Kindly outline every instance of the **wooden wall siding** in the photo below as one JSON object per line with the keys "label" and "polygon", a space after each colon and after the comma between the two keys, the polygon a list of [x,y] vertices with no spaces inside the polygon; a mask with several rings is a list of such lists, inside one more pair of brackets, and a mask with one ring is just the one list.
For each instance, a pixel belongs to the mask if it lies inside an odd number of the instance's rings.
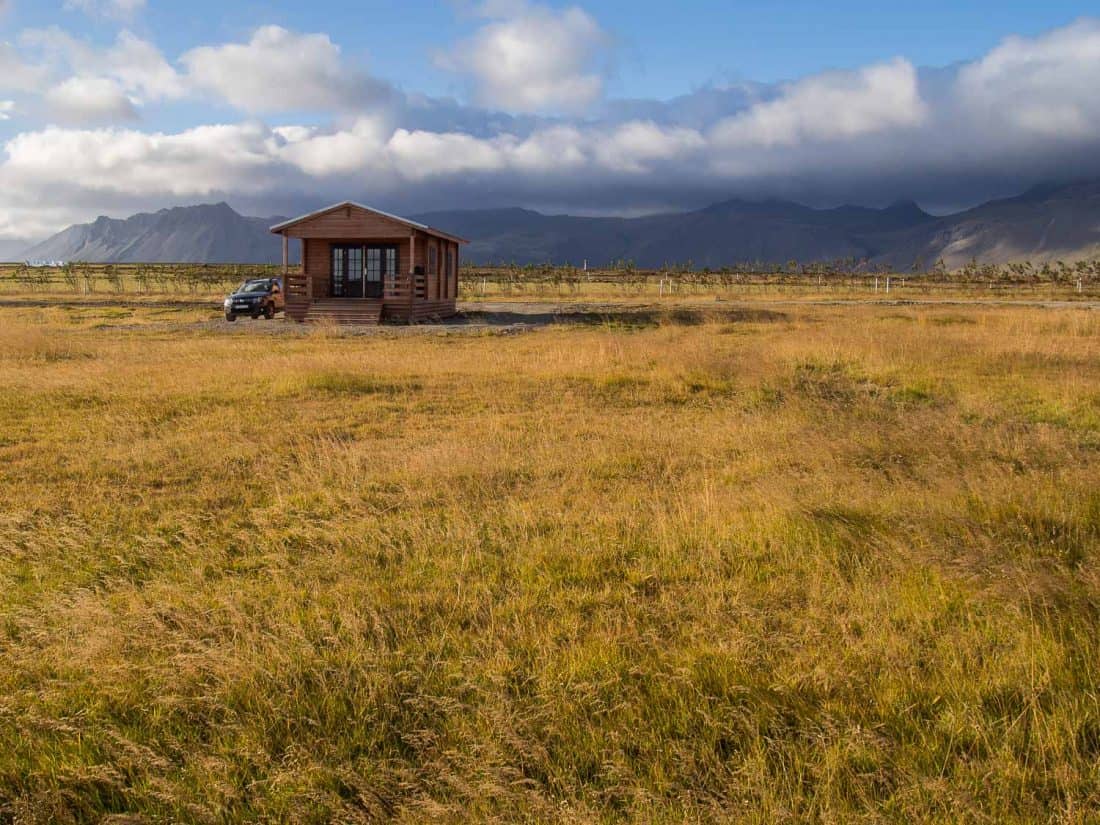
{"label": "wooden wall siding", "polygon": [[[391,244],[397,246],[397,262],[396,281],[400,282],[408,276],[410,243],[408,237],[389,237],[374,239],[339,239],[331,241],[311,238],[303,241],[307,248],[306,271],[312,278],[314,300],[323,300],[331,297],[331,246],[338,243]],[[395,285],[393,281],[387,280],[385,287],[386,292],[391,291]]]}
{"label": "wooden wall siding", "polygon": [[441,297],[439,291],[439,242],[433,238],[428,240],[427,245],[427,265],[425,270],[427,277],[427,300],[437,300]]}
{"label": "wooden wall siding", "polygon": [[[303,275],[307,275],[312,285],[312,301],[325,301],[330,298],[331,245],[335,243],[393,244],[398,247],[397,276],[385,284],[382,312],[385,319],[416,323],[451,317],[457,312],[458,270],[460,263],[460,245],[405,226],[399,223],[352,208],[349,216],[342,208],[288,229],[287,235],[302,238]],[[429,270],[429,245],[437,247],[435,274]],[[306,304],[289,314],[297,319],[308,308]],[[414,267],[421,267],[422,276],[409,276]],[[409,254],[413,239],[416,248]]]}
{"label": "wooden wall siding", "polygon": [[413,267],[418,266],[423,268],[425,273],[427,270],[427,243],[429,236],[418,230],[415,231],[416,239],[415,254],[413,263]]}
{"label": "wooden wall siding", "polygon": [[338,240],[345,239],[382,239],[400,237],[408,237],[410,230],[406,225],[380,215],[351,207],[341,207],[337,209],[307,220],[283,230],[289,237]]}
{"label": "wooden wall siding", "polygon": [[305,264],[305,272],[312,282],[312,290],[311,295],[313,300],[322,300],[329,297],[330,288],[329,275],[328,244],[317,240],[308,239],[303,241],[304,248],[303,257]]}
{"label": "wooden wall siding", "polygon": [[385,306],[384,317],[388,320],[392,320],[404,322],[421,322],[450,317],[457,313],[455,300],[440,300],[438,301],[419,301],[411,305],[392,305],[387,302]]}
{"label": "wooden wall siding", "polygon": [[452,298],[419,302],[413,306],[410,321],[417,322],[431,320],[438,318],[446,318],[456,314],[456,303]]}

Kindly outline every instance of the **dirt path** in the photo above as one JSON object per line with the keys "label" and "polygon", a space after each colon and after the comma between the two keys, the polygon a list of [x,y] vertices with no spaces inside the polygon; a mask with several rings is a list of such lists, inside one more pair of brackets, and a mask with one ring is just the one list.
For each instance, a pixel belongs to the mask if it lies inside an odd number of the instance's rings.
{"label": "dirt path", "polygon": [[[778,298],[743,301],[647,302],[491,301],[461,303],[459,316],[439,322],[417,325],[341,326],[340,335],[402,335],[501,334],[520,333],[556,324],[645,326],[663,323],[690,325],[709,320],[733,322],[764,322],[784,320],[787,311],[801,307],[866,307],[888,309],[911,307],[936,308],[1031,308],[1045,310],[1079,309],[1085,311],[1100,310],[1100,302],[1092,301],[998,299],[875,299]],[[51,308],[77,310],[100,309],[195,310],[209,308],[211,318],[202,320],[162,319],[138,324],[126,318],[100,326],[105,330],[189,330],[228,334],[309,335],[319,328],[279,319],[273,321],[241,319],[231,324],[223,319],[217,306],[205,300],[169,299],[136,300],[98,296],[92,299],[0,298],[0,310]]]}

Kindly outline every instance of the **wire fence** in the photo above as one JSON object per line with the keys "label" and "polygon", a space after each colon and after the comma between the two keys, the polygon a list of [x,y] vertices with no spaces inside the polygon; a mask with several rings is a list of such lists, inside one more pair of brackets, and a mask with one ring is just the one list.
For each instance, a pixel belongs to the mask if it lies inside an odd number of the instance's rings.
{"label": "wire fence", "polygon": [[1038,299],[1045,297],[1065,299],[1100,297],[1100,259],[1095,261],[988,265],[973,263],[952,271],[941,265],[928,269],[899,272],[846,261],[804,264],[793,262],[783,265],[746,264],[718,269],[696,269],[690,266],[671,266],[659,269],[640,269],[627,263],[599,270],[565,266],[467,266],[462,269],[462,296],[480,298],[553,295],[585,297],[602,294],[626,296],[666,297],[716,295],[844,294],[893,296],[1012,295]]}
{"label": "wire fence", "polygon": [[[906,296],[995,295],[1035,298],[1090,299],[1100,298],[1100,260],[1074,262],[993,264],[972,263],[951,271],[939,265],[925,271],[897,272],[849,261],[802,264],[793,261],[783,265],[745,264],[717,269],[695,269],[691,264],[644,270],[626,262],[598,269],[571,266],[529,265],[462,266],[460,274],[460,297],[466,300],[533,297],[584,298],[601,296],[658,298],[802,294]],[[81,295],[180,295],[207,296],[226,293],[248,278],[275,277],[282,271],[279,265],[228,264],[98,264],[74,262],[56,266],[0,265],[0,292]]]}

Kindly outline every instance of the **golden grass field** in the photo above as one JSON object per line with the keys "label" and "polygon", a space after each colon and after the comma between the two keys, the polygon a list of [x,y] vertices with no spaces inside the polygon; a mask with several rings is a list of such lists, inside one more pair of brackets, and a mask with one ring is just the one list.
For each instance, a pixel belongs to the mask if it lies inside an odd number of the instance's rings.
{"label": "golden grass field", "polygon": [[0,822],[974,822],[1097,822],[1100,809],[1100,312],[1083,307],[719,305],[708,311],[543,328],[523,335],[350,335],[325,327],[294,335],[255,335],[192,324],[218,308],[147,306],[0,306]]}

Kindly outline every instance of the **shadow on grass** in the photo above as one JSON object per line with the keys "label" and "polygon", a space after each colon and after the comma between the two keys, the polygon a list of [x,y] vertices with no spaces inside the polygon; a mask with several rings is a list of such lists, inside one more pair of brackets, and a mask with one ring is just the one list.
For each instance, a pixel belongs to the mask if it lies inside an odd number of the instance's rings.
{"label": "shadow on grass", "polygon": [[698,307],[683,307],[671,309],[655,307],[558,307],[534,310],[472,310],[464,312],[460,317],[465,324],[492,326],[544,326],[554,324],[596,326],[652,327],[664,325],[693,326],[708,323],[771,323],[787,320],[787,314],[770,310],[737,308],[721,309]]}

